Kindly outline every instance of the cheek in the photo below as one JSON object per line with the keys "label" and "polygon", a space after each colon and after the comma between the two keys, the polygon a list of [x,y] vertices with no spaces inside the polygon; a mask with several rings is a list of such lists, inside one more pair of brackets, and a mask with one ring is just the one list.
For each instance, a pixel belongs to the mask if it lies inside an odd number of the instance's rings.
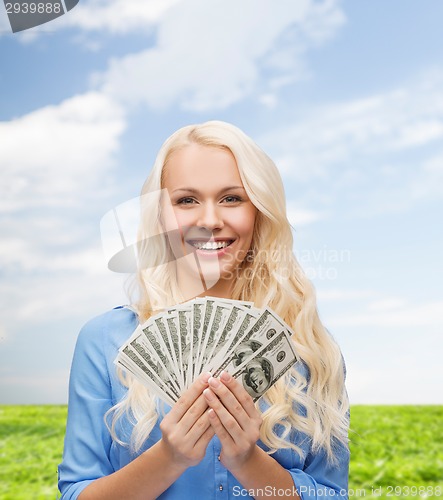
{"label": "cheek", "polygon": [[255,220],[255,212],[251,210],[246,210],[241,213],[239,213],[235,219],[235,227],[238,234],[244,238],[248,240],[252,239],[253,232]]}
{"label": "cheek", "polygon": [[178,229],[177,222],[177,220],[173,217],[163,217],[162,220],[161,224],[164,229],[164,231],[168,233]]}
{"label": "cheek", "polygon": [[192,219],[189,214],[183,211],[177,210],[175,212],[175,221],[176,227],[182,231],[192,225]]}
{"label": "cheek", "polygon": [[182,229],[190,225],[190,219],[185,212],[179,210],[175,210],[170,213],[170,217],[168,223],[169,227],[172,229]]}
{"label": "cheek", "polygon": [[162,228],[167,232],[173,231],[178,229],[178,224],[177,215],[170,203],[163,202],[161,208],[161,214],[160,219]]}

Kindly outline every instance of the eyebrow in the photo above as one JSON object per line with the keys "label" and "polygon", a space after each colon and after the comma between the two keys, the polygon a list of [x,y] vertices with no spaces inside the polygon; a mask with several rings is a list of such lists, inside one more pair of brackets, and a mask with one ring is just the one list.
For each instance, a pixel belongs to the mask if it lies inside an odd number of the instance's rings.
{"label": "eyebrow", "polygon": [[[172,193],[175,193],[180,191],[193,193],[194,194],[200,194],[199,190],[196,189],[191,187],[179,188],[172,191]],[[218,195],[227,191],[238,189],[245,191],[244,187],[242,186],[228,186],[230,187],[226,187],[219,191]]]}

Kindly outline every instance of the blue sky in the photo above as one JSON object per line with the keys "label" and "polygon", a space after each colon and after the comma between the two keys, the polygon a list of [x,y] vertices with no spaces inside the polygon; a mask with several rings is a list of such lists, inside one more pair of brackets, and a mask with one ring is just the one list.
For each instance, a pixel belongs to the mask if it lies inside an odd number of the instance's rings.
{"label": "blue sky", "polygon": [[108,272],[100,244],[100,218],[113,207],[137,195],[161,144],[179,126],[214,119],[228,120],[246,131],[276,162],[284,178],[289,218],[295,229],[295,252],[317,288],[320,316],[341,345],[348,366],[348,389],[352,403],[442,403],[441,390],[443,371],[440,359],[443,316],[441,215],[443,194],[443,4],[437,0],[419,3],[409,0],[359,2],[331,0],[252,1],[156,0],[83,0],[66,15],[43,26],[17,34],[10,33],[3,3],[0,7],[0,229],[0,403],[66,403],[70,361],[78,331],[88,319],[126,301],[123,289],[124,276]]}

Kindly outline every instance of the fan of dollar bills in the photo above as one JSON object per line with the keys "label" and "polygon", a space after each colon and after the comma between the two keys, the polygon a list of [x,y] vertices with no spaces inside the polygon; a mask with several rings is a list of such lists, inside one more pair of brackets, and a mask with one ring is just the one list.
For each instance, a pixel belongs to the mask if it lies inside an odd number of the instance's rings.
{"label": "fan of dollar bills", "polygon": [[258,309],[250,302],[211,297],[195,299],[172,307],[152,317],[142,325],[139,325],[130,338],[120,349],[115,363],[128,371],[149,388],[161,399],[171,406],[177,401],[181,394],[201,373],[210,371],[215,378],[224,370],[240,381],[255,402],[297,361],[291,336],[293,333],[290,328],[278,315],[268,308]]}

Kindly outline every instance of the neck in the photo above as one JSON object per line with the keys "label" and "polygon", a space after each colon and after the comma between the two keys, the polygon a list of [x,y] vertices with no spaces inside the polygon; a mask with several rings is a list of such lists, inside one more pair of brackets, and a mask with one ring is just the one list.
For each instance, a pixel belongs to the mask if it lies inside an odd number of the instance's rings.
{"label": "neck", "polygon": [[[178,285],[185,302],[186,301],[196,297],[200,297],[209,296],[223,298],[232,298],[233,281],[218,277],[217,281],[211,280],[209,275],[203,275],[197,266],[193,255],[184,257],[187,261],[186,263],[182,262],[176,269]],[[217,277],[217,272],[214,270],[213,274]]]}
{"label": "neck", "polygon": [[214,297],[232,299],[232,282],[220,279],[214,286],[209,289],[205,290],[199,297],[209,296]]}

